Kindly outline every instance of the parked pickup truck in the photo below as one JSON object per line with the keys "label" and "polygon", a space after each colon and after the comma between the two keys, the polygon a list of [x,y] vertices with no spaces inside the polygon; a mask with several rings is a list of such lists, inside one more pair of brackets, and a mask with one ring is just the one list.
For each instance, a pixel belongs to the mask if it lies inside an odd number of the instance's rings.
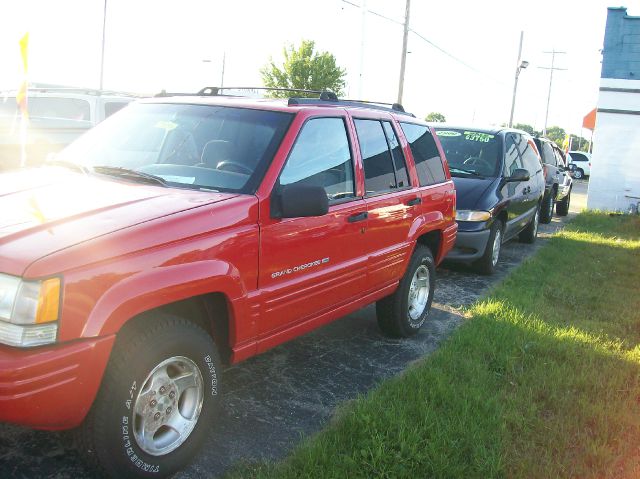
{"label": "parked pickup truck", "polygon": [[400,338],[415,334],[427,319],[434,293],[435,269],[456,241],[455,191],[442,150],[428,126],[402,110],[340,100],[325,92],[320,99],[261,100],[224,97],[208,90],[208,95],[141,100],[122,110],[67,147],[46,167],[0,174],[0,360],[0,420],[48,430],[75,429],[80,450],[99,471],[115,477],[167,477],[188,463],[216,421],[216,409],[222,390],[220,364],[234,364],[376,301],[378,322],[383,332]]}
{"label": "parked pickup truck", "polygon": [[[28,92],[29,125],[24,139],[26,154],[26,166],[40,165],[50,153],[54,153],[62,149],[95,125],[131,102],[135,97],[129,94],[88,89],[52,87],[30,88]],[[21,163],[22,141],[20,126],[20,117],[17,107],[15,92],[0,92],[0,172],[19,167]]]}

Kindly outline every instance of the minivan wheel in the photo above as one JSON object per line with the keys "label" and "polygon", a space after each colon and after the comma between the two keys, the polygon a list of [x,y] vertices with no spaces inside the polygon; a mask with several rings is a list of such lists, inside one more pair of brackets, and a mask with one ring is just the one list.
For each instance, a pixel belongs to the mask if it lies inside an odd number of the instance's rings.
{"label": "minivan wheel", "polygon": [[503,235],[502,236],[503,226],[501,220],[496,220],[492,225],[483,256],[472,264],[474,268],[478,273],[485,275],[489,275],[493,274],[498,263],[500,254]]}
{"label": "minivan wheel", "polygon": [[524,243],[528,243],[530,244],[535,242],[537,236],[540,214],[540,206],[538,206],[533,217],[531,221],[519,235],[519,240]]}
{"label": "minivan wheel", "polygon": [[124,478],[152,477],[157,478],[168,477],[187,465],[202,445],[214,419],[219,400],[218,377],[220,366],[217,350],[209,334],[194,324],[182,318],[162,313],[154,313],[153,317],[144,317],[125,327],[118,336],[98,395],[86,419],[76,434],[77,445],[90,464],[101,475]]}
{"label": "minivan wheel", "polygon": [[540,219],[540,223],[546,224],[550,223],[553,217],[554,205],[554,198],[555,192],[552,190],[543,203],[541,210]]}
{"label": "minivan wheel", "polygon": [[567,215],[569,211],[570,201],[571,191],[569,191],[569,192],[565,198],[557,203],[556,206],[556,213],[560,216],[567,216]]}
{"label": "minivan wheel", "polygon": [[428,247],[418,244],[410,260],[404,275],[395,293],[377,302],[376,307],[377,319],[379,326],[384,333],[393,337],[408,337],[416,334],[425,322],[431,307],[435,285],[435,266],[432,254]]}

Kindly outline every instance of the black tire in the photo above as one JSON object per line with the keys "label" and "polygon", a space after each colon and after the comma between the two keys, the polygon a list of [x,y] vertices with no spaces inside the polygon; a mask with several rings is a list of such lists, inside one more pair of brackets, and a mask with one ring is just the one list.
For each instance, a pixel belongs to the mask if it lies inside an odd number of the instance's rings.
{"label": "black tire", "polygon": [[556,190],[552,189],[549,195],[545,197],[541,206],[540,216],[539,221],[543,224],[549,224],[553,218],[553,214],[555,201],[555,191]]}
{"label": "black tire", "polygon": [[[483,256],[472,264],[474,268],[478,273],[485,275],[489,275],[493,274],[499,260],[499,255],[501,247],[503,235],[503,225],[500,220],[496,220],[492,225]],[[497,256],[494,257],[494,250],[497,246]]]}
{"label": "black tire", "polygon": [[[156,312],[153,317],[142,317],[123,328],[116,341],[97,397],[83,424],[76,432],[76,445],[98,475],[122,478],[161,478],[170,476],[188,464],[204,442],[219,403],[219,386],[220,362],[216,348],[211,338],[203,329],[182,318]],[[154,432],[148,434],[148,447],[158,436],[163,438],[166,452],[158,448],[153,455],[141,448],[140,426],[144,421]],[[172,418],[179,427],[184,427],[180,433],[166,425]],[[193,427],[184,425],[184,416]],[[177,378],[183,379],[180,383],[173,381]],[[134,410],[145,413],[134,415]],[[178,439],[170,441],[177,433]],[[185,442],[178,443],[183,436]],[[186,380],[188,384],[179,385]]]}
{"label": "black tire", "polygon": [[[384,333],[392,337],[409,337],[416,334],[424,323],[430,311],[435,285],[435,265],[431,251],[428,247],[418,244],[410,259],[406,270],[395,293],[377,302],[376,309],[378,325]],[[424,280],[426,271],[426,283],[419,291],[415,291],[416,284],[412,284],[419,269],[422,275],[418,282]],[[421,312],[411,306],[410,299],[410,293],[417,303],[420,298],[426,301]]]}
{"label": "black tire", "polygon": [[564,199],[556,203],[556,213],[560,216],[567,216],[569,211],[570,201],[571,191],[570,191]]}
{"label": "black tire", "polygon": [[574,171],[574,175],[573,173],[575,179],[580,179],[584,178],[584,171],[581,169],[579,168]]}
{"label": "black tire", "polygon": [[536,209],[535,213],[528,225],[519,233],[519,239],[521,242],[530,244],[534,243],[537,237],[538,230],[538,226],[540,214],[540,205]]}

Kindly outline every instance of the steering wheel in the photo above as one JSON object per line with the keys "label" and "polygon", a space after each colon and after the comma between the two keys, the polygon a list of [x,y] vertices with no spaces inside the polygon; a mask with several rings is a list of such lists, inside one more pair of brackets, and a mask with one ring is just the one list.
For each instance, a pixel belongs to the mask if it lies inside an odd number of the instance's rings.
{"label": "steering wheel", "polygon": [[493,168],[491,164],[487,160],[477,157],[471,157],[465,160],[464,160],[463,164],[467,165],[472,166],[480,167],[481,169],[485,169],[490,172]]}
{"label": "steering wheel", "polygon": [[223,160],[216,164],[216,169],[221,170],[227,170],[232,172],[245,174],[249,175],[253,174],[253,170],[246,166],[241,163],[235,161],[229,160]]}

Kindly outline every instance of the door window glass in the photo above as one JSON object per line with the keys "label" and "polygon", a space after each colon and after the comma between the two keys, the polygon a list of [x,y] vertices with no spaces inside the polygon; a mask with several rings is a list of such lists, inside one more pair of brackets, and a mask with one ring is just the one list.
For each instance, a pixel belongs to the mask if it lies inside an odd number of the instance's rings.
{"label": "door window glass", "polygon": [[425,186],[446,181],[446,177],[441,159],[434,139],[427,126],[408,123],[401,123],[402,128],[410,147],[417,171],[420,185]]}
{"label": "door window glass", "polygon": [[529,172],[533,176],[536,172],[541,171],[541,160],[536,151],[532,145],[532,141],[521,135],[517,135],[518,147],[522,156],[524,166]]}
{"label": "door window glass", "polygon": [[353,163],[344,122],[342,118],[317,118],[307,122],[300,132],[280,177],[280,185],[291,185],[291,184],[320,186],[324,188],[329,200],[338,200],[355,196]]}
{"label": "door window glass", "polygon": [[404,188],[410,186],[404,156],[397,137],[390,122],[386,121],[382,123],[392,155],[396,174],[397,186],[399,188]]}
{"label": "door window glass", "polygon": [[390,190],[396,188],[396,181],[394,168],[391,155],[381,123],[376,120],[367,120],[355,119],[355,124],[363,162],[365,175],[365,188],[367,194],[373,194]]}
{"label": "door window glass", "polygon": [[557,166],[557,162],[554,151],[553,147],[549,143],[545,142],[541,142],[541,153],[544,163],[549,164],[553,166]]}
{"label": "door window glass", "polygon": [[507,134],[505,141],[505,176],[512,176],[515,170],[524,168],[519,152],[517,147],[515,138],[513,134]]}

